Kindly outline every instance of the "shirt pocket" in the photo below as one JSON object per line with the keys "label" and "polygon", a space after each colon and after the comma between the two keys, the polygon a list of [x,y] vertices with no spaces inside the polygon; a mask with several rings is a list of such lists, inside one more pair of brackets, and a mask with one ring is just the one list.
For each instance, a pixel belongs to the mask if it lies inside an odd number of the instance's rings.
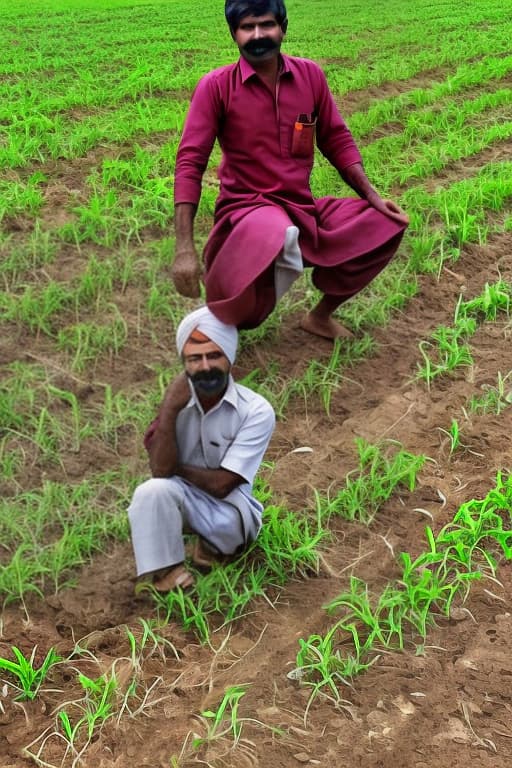
{"label": "shirt pocket", "polygon": [[217,434],[204,445],[204,452],[208,467],[214,469],[219,468],[225,455],[232,443],[234,438],[226,435]]}
{"label": "shirt pocket", "polygon": [[291,155],[294,157],[309,158],[313,158],[315,140],[316,118],[311,121],[306,122],[299,119],[296,120],[293,127],[291,145]]}

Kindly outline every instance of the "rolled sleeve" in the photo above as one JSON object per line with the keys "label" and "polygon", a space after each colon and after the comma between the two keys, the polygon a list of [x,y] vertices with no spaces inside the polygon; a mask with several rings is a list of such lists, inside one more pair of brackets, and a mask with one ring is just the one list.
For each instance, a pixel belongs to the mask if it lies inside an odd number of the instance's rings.
{"label": "rolled sleeve", "polygon": [[221,463],[222,468],[238,474],[251,485],[262,461],[274,429],[275,423],[275,414],[269,403],[262,398],[254,403],[239,429],[235,438],[226,452]]}

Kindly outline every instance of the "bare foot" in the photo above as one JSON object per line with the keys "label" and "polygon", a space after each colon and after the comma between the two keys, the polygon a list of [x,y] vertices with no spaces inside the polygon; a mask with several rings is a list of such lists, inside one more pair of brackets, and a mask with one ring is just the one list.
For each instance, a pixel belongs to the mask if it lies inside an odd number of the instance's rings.
{"label": "bare foot", "polygon": [[333,340],[337,338],[354,338],[354,334],[348,329],[329,316],[326,321],[318,319],[311,311],[303,317],[300,323],[302,329],[312,334]]}

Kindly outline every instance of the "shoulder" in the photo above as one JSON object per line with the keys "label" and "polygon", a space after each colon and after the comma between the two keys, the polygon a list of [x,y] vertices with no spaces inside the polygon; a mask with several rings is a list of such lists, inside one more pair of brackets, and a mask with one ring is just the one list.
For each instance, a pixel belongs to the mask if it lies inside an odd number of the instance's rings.
{"label": "shoulder", "polygon": [[290,72],[295,81],[300,88],[308,87],[312,89],[315,95],[320,98],[328,88],[326,77],[320,65],[309,59],[296,57],[284,56],[284,61],[288,72]]}
{"label": "shoulder", "polygon": [[318,63],[310,59],[284,55],[283,57],[285,62],[292,71],[298,71],[305,74],[314,75],[324,77],[324,74],[322,69]]}
{"label": "shoulder", "polygon": [[265,416],[274,423],[275,421],[275,415],[273,407],[265,397],[242,384],[235,383],[235,388],[237,393],[239,410],[245,411],[247,415],[254,415]]}
{"label": "shoulder", "polygon": [[232,75],[238,66],[238,62],[234,62],[234,63],[222,66],[210,71],[202,76],[198,82],[198,85],[208,85],[222,83],[230,79]]}

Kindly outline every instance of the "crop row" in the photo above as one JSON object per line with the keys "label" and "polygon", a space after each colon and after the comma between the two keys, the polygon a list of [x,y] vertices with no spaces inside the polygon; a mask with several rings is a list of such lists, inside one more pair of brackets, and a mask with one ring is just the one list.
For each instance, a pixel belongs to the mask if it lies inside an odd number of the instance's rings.
{"label": "crop row", "polygon": [[430,526],[426,528],[427,549],[414,558],[407,552],[401,552],[397,560],[402,573],[399,578],[388,583],[380,595],[372,597],[366,584],[355,576],[351,578],[349,591],[341,594],[324,607],[329,615],[342,615],[324,635],[315,634],[299,641],[300,647],[297,657],[297,668],[291,675],[312,689],[305,716],[312,702],[319,693],[324,693],[338,705],[343,702],[341,693],[355,676],[363,672],[378,659],[382,650],[401,650],[415,637],[423,642],[437,615],[450,616],[455,600],[466,601],[472,581],[488,577],[495,578],[498,562],[493,551],[497,549],[506,560],[512,559],[512,476],[497,475],[495,488],[482,500],[471,499],[460,507],[453,520],[435,536]]}
{"label": "crop row", "polygon": [[[46,372],[34,365],[18,364],[12,370],[0,392],[1,427],[7,431],[2,441],[2,465],[7,478],[13,478],[27,448],[30,444],[41,462],[56,461],[62,450],[78,451],[86,440],[101,439],[116,448],[119,430],[131,429],[141,432],[150,421],[171,371],[159,376],[156,387],[134,397],[106,386],[102,386],[103,397],[95,398],[95,406],[84,408],[73,391],[54,385]],[[371,337],[365,336],[342,347],[336,345],[328,361],[312,360],[292,382],[284,375],[275,363],[265,371],[255,370],[246,380],[247,384],[257,388],[271,400],[280,418],[284,417],[291,398],[318,395],[328,412],[332,393],[344,379],[346,369],[373,349]],[[23,319],[31,328],[53,334],[52,326],[55,310],[78,306],[77,295],[86,306],[106,309],[114,283],[122,272],[119,264],[106,261],[101,264],[93,258],[79,283],[78,293],[59,292],[57,283],[53,295],[49,288],[38,296],[27,290],[22,300],[12,303],[14,318]],[[55,335],[57,347],[70,354],[71,367],[80,372],[102,352],[117,354],[126,340],[127,330],[121,315],[114,311],[112,325],[82,322],[62,327]],[[416,289],[414,274],[398,262],[380,278],[371,295],[359,298],[351,309],[346,311],[346,318],[356,329],[366,325],[386,322],[390,309],[402,305]],[[504,283],[487,287],[483,295],[463,304],[463,309],[481,301],[483,316],[499,309],[508,310],[509,292]],[[442,334],[445,348],[450,338],[458,349],[457,339],[468,332],[467,319],[464,314],[464,327],[458,331],[436,331],[433,341],[439,342]],[[261,331],[267,335],[270,323],[279,324],[279,312]],[[242,344],[255,343],[255,334],[251,334]],[[426,366],[427,355],[424,342],[420,349]],[[447,364],[438,363],[438,374],[447,369]],[[466,363],[471,360],[464,345]],[[477,321],[470,317],[473,331]],[[461,309],[456,315],[460,319],[464,313]]]}
{"label": "crop row", "polygon": [[[103,398],[93,406],[84,408],[73,391],[57,387],[48,379],[45,369],[19,363],[11,367],[11,373],[0,388],[0,426],[4,432],[2,458],[5,476],[13,477],[18,455],[13,445],[30,442],[37,450],[40,462],[56,461],[63,451],[79,452],[84,442],[96,439],[116,448],[119,430],[130,428],[136,433],[141,433],[152,418],[172,371],[163,372],[157,380],[157,387],[134,397],[120,391],[114,394],[110,385],[103,386]],[[370,335],[365,335],[360,339],[343,344],[336,343],[329,359],[325,362],[314,359],[309,362],[302,375],[290,380],[284,378],[276,363],[263,372],[257,368],[244,379],[245,384],[258,390],[272,402],[279,418],[285,418],[291,398],[319,397],[328,414],[332,393],[345,380],[347,369],[369,353],[373,346]],[[482,320],[495,320],[500,312],[509,317],[510,307],[510,288],[504,281],[486,285],[482,294],[467,301],[460,300],[455,311],[455,322],[452,328],[443,326],[434,331],[430,339],[419,343],[423,363],[418,362],[418,376],[430,383],[434,377],[449,372],[460,364],[471,365],[473,361],[467,342]],[[75,355],[81,355],[82,364],[101,350],[96,341],[85,338],[86,328],[82,325],[84,336],[81,340],[84,348],[77,345]],[[104,328],[91,324],[89,332],[99,335]],[[64,330],[59,331],[57,340],[60,345],[66,339]],[[436,348],[437,359],[431,355]],[[76,331],[80,331],[80,326],[73,326]],[[4,449],[8,443],[11,450]]]}
{"label": "crop row", "polygon": [[[128,285],[147,286],[139,301],[145,301],[145,313],[150,318],[167,318],[174,322],[184,303],[172,290],[169,281],[161,278],[162,267],[169,264],[172,257],[172,241],[163,241],[155,247],[149,258],[145,256],[137,265],[131,252],[123,248],[116,257],[99,261],[96,255],[90,258],[82,275],[72,282],[47,281],[44,287],[37,289],[24,283],[24,269],[47,265],[55,256],[55,241],[37,227],[27,245],[10,251],[0,270],[8,279],[15,280],[10,288],[0,292],[0,307],[5,321],[27,327],[32,332],[42,332],[56,337],[57,347],[69,353],[75,369],[80,371],[104,351],[114,354],[124,346],[131,330],[126,327],[122,312],[116,308],[113,291],[125,291]],[[477,175],[430,193],[418,186],[403,195],[403,201],[411,214],[413,234],[406,241],[406,247],[412,255],[408,265],[399,260],[372,287],[371,292],[352,303],[344,311],[345,319],[356,329],[386,320],[386,310],[402,305],[416,291],[416,276],[417,272],[437,270],[445,258],[457,256],[459,247],[466,242],[484,242],[487,234],[486,209],[497,212],[503,209],[512,194],[510,163],[494,163],[484,167]],[[102,325],[87,318],[87,311],[97,310],[101,305],[111,319]],[[63,326],[56,334],[55,327],[73,311],[76,322]],[[279,311],[286,314],[287,306],[282,305]]]}
{"label": "crop row", "polygon": [[[13,646],[14,661],[0,658],[0,668],[9,687],[17,693],[17,699],[32,699],[42,694],[60,664],[67,668],[60,675],[68,682],[74,673],[82,688],[82,697],[58,704],[54,711],[56,721],[26,747],[26,753],[42,766],[49,745],[58,743],[78,761],[108,719],[138,715],[153,704],[157,690],[161,701],[163,681],[159,676],[144,685],[142,671],[148,660],[159,653],[163,662],[171,652],[179,662],[178,652],[161,632],[172,612],[181,612],[185,627],[193,627],[206,641],[209,637],[208,615],[221,610],[230,621],[245,608],[248,593],[265,595],[265,579],[279,587],[291,573],[318,569],[316,547],[325,535],[320,525],[334,514],[346,514],[350,509],[374,507],[374,511],[402,482],[412,490],[422,459],[399,451],[391,461],[385,459],[378,448],[359,442],[360,472],[332,501],[319,503],[316,533],[305,521],[271,506],[259,552],[252,551],[253,565],[243,575],[228,565],[200,579],[195,602],[180,592],[160,601],[168,613],[164,623],[141,621],[142,632],[126,630],[127,656],[113,663],[112,668],[95,679],[80,671],[82,660],[97,661],[87,644],[77,643],[69,659],[62,659],[50,648],[40,666],[34,664],[35,649],[29,659]],[[400,650],[413,643],[420,647],[438,615],[450,616],[456,602],[467,598],[472,582],[489,576],[495,580],[498,561],[492,547],[508,560],[512,558],[512,477],[498,474],[495,488],[481,501],[474,499],[461,505],[453,520],[436,535],[426,527],[427,549],[414,558],[402,551],[397,560],[402,575],[388,583],[379,597],[372,597],[365,582],[352,575],[348,589],[324,607],[329,615],[340,616],[326,633],[298,640],[297,668],[287,675],[312,689],[304,714],[305,723],[313,700],[320,694],[342,707],[347,703],[342,694],[353,678],[377,662],[381,651]],[[226,709],[231,712],[230,737],[238,737],[242,726],[237,720],[237,703],[245,692],[245,686],[228,688],[217,712],[205,713],[221,726]],[[264,556],[264,569],[257,563],[257,554]],[[128,684],[126,672],[120,676],[121,666],[129,669]],[[212,739],[216,731],[207,729]],[[264,500],[265,488],[259,488]],[[199,748],[202,738],[193,747]]]}

